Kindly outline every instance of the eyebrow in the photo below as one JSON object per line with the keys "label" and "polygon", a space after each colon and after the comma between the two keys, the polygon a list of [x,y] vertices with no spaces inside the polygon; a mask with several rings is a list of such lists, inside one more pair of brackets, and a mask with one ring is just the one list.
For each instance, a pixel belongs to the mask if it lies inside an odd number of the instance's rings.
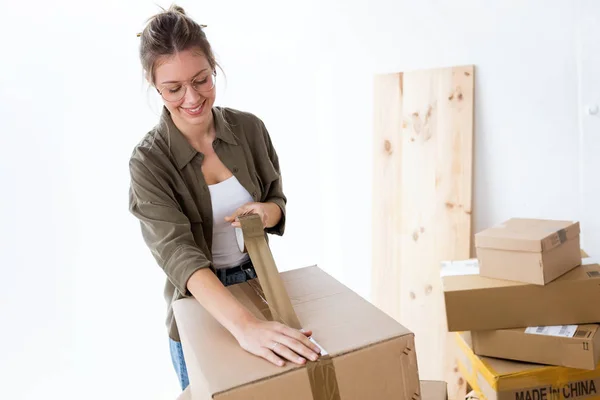
{"label": "eyebrow", "polygon": [[[195,78],[202,73],[208,70],[210,68],[205,68],[203,69],[194,75],[191,79],[193,79]],[[179,81],[165,81],[160,83],[163,85],[166,84],[179,83]]]}

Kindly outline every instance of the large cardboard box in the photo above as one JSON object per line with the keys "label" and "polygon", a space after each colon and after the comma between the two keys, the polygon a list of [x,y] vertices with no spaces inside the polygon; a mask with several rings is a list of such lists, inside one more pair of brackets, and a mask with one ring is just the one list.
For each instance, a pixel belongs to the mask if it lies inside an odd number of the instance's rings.
{"label": "large cardboard box", "polygon": [[435,381],[427,380],[420,382],[421,394],[421,400],[448,400],[447,383],[444,381]]}
{"label": "large cardboard box", "polygon": [[600,368],[593,371],[563,367],[539,365],[478,356],[472,351],[469,333],[455,333],[455,337],[460,349],[460,355],[457,360],[460,372],[478,395],[478,399],[497,400],[566,400],[589,399],[600,399]]}
{"label": "large cardboard box", "polygon": [[[363,400],[367,399],[390,400],[416,400],[420,394],[419,380],[413,333],[317,267],[313,266],[280,273],[283,283],[302,326],[313,331],[313,338],[325,350],[326,356],[316,363],[310,362],[304,366],[289,363],[284,367],[278,367],[243,350],[234,339],[196,300],[190,298],[177,301],[174,306],[190,380],[191,393],[194,400],[246,400],[250,399],[271,400],[298,400],[337,399],[326,391],[338,386],[340,400]],[[268,309],[256,287],[256,281],[227,287],[258,318],[265,318]]]}
{"label": "large cardboard box", "polygon": [[570,270],[581,264],[580,243],[580,226],[578,222],[568,221],[514,218],[501,224],[479,232],[475,236],[475,241],[477,256],[480,263],[481,275],[487,277],[543,285],[549,283]]}
{"label": "large cardboard box", "polygon": [[583,325],[544,326],[503,330],[483,331],[475,331],[471,332],[474,353],[481,356],[487,356],[528,362],[593,370],[598,366],[600,354],[600,325],[594,324]]}
{"label": "large cardboard box", "polygon": [[595,323],[600,321],[600,298],[600,265],[593,263],[579,266],[544,286],[483,277],[477,274],[477,260],[466,260],[462,262],[456,261],[444,264],[441,271],[448,331],[471,331],[504,329],[539,326]]}

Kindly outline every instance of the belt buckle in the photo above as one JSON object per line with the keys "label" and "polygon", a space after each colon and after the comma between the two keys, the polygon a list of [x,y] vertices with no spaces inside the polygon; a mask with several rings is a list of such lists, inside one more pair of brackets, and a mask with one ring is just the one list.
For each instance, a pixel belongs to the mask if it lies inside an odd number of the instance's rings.
{"label": "belt buckle", "polygon": [[[256,275],[251,269],[253,266],[251,262],[252,261],[249,261],[245,263],[240,265],[240,270],[244,272],[246,276],[250,279],[254,279],[256,276]],[[245,265],[250,265],[250,267],[248,268],[244,268]]]}

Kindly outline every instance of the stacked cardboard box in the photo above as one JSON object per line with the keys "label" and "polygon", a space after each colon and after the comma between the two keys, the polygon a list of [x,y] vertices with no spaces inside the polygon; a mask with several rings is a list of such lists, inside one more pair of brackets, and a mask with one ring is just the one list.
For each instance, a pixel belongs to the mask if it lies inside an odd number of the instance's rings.
{"label": "stacked cardboard box", "polygon": [[579,222],[514,218],[500,225],[477,233],[475,237],[477,259],[445,262],[441,268],[448,329],[454,333],[462,353],[458,363],[462,373],[479,397],[488,399],[545,400],[600,397],[600,324],[600,271],[600,265],[582,257],[579,235]]}

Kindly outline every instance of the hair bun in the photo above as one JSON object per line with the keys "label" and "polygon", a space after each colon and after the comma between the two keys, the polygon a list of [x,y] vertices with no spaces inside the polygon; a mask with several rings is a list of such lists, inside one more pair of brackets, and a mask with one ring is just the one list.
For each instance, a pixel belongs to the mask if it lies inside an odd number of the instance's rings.
{"label": "hair bun", "polygon": [[186,14],[184,10],[181,6],[176,5],[172,5],[169,10],[171,12],[177,12],[183,15],[187,15]]}

